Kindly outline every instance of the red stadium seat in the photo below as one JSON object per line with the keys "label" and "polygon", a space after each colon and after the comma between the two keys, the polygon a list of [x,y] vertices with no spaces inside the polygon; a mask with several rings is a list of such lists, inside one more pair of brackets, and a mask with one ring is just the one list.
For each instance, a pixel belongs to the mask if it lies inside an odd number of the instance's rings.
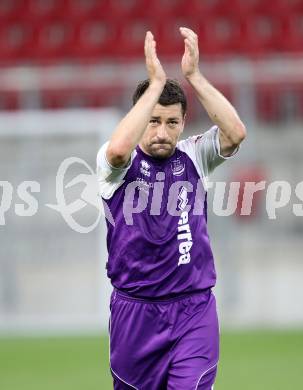
{"label": "red stadium seat", "polygon": [[279,51],[279,46],[282,30],[282,24],[279,19],[267,16],[260,15],[256,15],[249,18],[243,19],[239,24],[241,32],[239,38],[235,43],[235,51],[244,55],[253,56],[257,56]]}
{"label": "red stadium seat", "polygon": [[26,57],[26,52],[30,44],[32,37],[32,31],[31,27],[27,24],[16,23],[10,23],[4,24],[3,22],[0,26],[0,61],[3,63],[11,62],[15,62]]}
{"label": "red stadium seat", "polygon": [[140,57],[141,59],[144,54],[144,42],[145,34],[147,30],[151,30],[155,37],[158,42],[159,48],[161,45],[161,39],[159,33],[159,25],[152,20],[133,19],[131,24],[127,21],[125,21],[118,26],[117,33],[117,38],[116,43],[114,46],[114,53],[117,57],[136,58]]}
{"label": "red stadium seat", "polygon": [[254,13],[266,15],[270,15],[273,17],[278,17],[284,14],[289,12],[289,6],[288,2],[284,0],[266,1],[259,0],[256,4],[254,8]]}
{"label": "red stadium seat", "polygon": [[284,16],[281,21],[283,30],[281,35],[279,44],[281,51],[286,52],[298,52],[298,53],[303,51],[303,15],[293,14]]}
{"label": "red stadium seat", "polygon": [[81,21],[93,19],[97,16],[96,15],[102,4],[104,8],[105,4],[106,5],[104,0],[69,0],[65,11],[66,12],[68,17],[74,21],[77,20],[83,20]]}
{"label": "red stadium seat", "polygon": [[45,22],[45,23],[54,22],[64,16],[66,5],[66,0],[26,0],[26,11],[23,16],[23,18],[33,24]]}
{"label": "red stadium seat", "polygon": [[129,18],[135,17],[134,9],[137,7],[137,3],[142,3],[135,0],[119,0],[121,1],[113,0],[99,0],[97,4],[95,11],[95,17],[98,17],[114,19],[118,22],[125,22]]}
{"label": "red stadium seat", "polygon": [[62,90],[44,90],[40,92],[41,104],[41,108],[46,109],[57,109],[67,107],[69,106],[69,101],[70,97],[69,96],[70,92]]}
{"label": "red stadium seat", "polygon": [[284,0],[284,2],[285,2],[289,12],[292,13],[299,15],[301,14],[302,16],[303,12],[303,4],[302,0]]}
{"label": "red stadium seat", "polygon": [[18,21],[20,22],[26,13],[27,9],[27,7],[26,0],[1,0],[0,3],[0,24],[9,22],[14,23]]}
{"label": "red stadium seat", "polygon": [[[158,48],[158,52],[161,58],[170,57],[181,57],[184,51],[184,39],[180,33],[179,28],[186,24],[183,19],[177,20],[179,19],[172,19],[170,20],[164,20],[158,24],[159,29],[158,31],[159,35]],[[197,31],[198,27],[193,21],[190,25],[186,25],[189,27],[196,31]]]}
{"label": "red stadium seat", "polygon": [[110,57],[114,55],[114,51],[118,43],[117,36],[117,30],[110,21],[104,20],[96,19],[90,21],[78,23],[75,27],[75,32],[72,43],[69,46],[68,51],[71,58],[82,58],[99,61],[106,57]]}
{"label": "red stadium seat", "polygon": [[213,16],[216,15],[216,8],[217,10],[219,0],[206,0],[202,1],[200,0],[196,0],[188,1],[184,0],[177,8],[179,13],[185,18],[190,18],[194,17],[199,19],[203,24],[208,23],[208,19],[209,15]]}
{"label": "red stadium seat", "polygon": [[140,0],[142,1],[137,1],[132,9],[131,16],[137,18],[145,18],[150,19],[150,18],[169,21],[170,17],[172,19],[181,16],[178,11],[180,7],[184,0],[156,0],[152,1],[148,0]]}
{"label": "red stadium seat", "polygon": [[303,88],[299,83],[290,81],[288,82],[280,82],[277,84],[270,84],[259,86],[257,89],[256,100],[257,114],[260,121],[270,122],[286,121],[289,119],[302,121],[303,117]]}
{"label": "red stadium seat", "polygon": [[276,122],[282,119],[280,109],[280,101],[281,87],[276,85],[268,84],[263,84],[256,87],[256,102],[257,116],[260,121],[269,122]]}
{"label": "red stadium seat", "polygon": [[232,18],[222,17],[219,18],[215,17],[209,17],[207,23],[200,25],[199,31],[199,40],[201,55],[205,54],[218,56],[229,54],[233,52],[235,47],[236,42],[241,39],[240,32],[240,28],[238,22]]}
{"label": "red stadium seat", "polygon": [[41,108],[46,109],[56,109],[78,107],[100,107],[111,106],[117,103],[122,96],[123,96],[121,86],[112,86],[108,87],[90,89],[80,88],[63,88],[55,90],[42,90],[40,94],[41,96]]}
{"label": "red stadium seat", "polygon": [[68,49],[73,37],[74,32],[74,28],[72,24],[68,24],[63,20],[59,20],[55,23],[42,23],[35,26],[35,31],[30,54],[31,58],[35,60],[50,61],[56,61],[64,59],[68,59]]}
{"label": "red stadium seat", "polygon": [[258,14],[258,15],[262,14],[266,15],[278,16],[288,12],[289,8],[288,0],[275,0],[274,2],[261,0],[220,0],[216,8],[216,15],[231,14],[238,17],[241,16],[252,16]]}
{"label": "red stadium seat", "polygon": [[19,94],[15,91],[1,91],[0,98],[0,111],[5,110],[10,110],[8,111],[20,109],[20,98]]}

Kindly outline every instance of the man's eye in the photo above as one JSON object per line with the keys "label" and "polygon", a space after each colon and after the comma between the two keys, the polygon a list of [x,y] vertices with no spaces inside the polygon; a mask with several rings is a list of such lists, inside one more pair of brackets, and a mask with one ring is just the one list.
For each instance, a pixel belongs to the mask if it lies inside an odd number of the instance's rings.
{"label": "man's eye", "polygon": [[151,118],[150,123],[157,123],[158,121],[156,119],[152,119]]}
{"label": "man's eye", "polygon": [[169,125],[176,125],[179,123],[176,121],[171,121],[170,120]]}

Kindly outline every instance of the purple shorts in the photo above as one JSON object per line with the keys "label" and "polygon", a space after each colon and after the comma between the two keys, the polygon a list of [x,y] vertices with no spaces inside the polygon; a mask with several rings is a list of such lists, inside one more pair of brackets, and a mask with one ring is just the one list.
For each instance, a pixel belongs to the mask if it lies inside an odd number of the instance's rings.
{"label": "purple shorts", "polygon": [[110,364],[115,390],[129,389],[148,390],[211,390],[215,380],[219,353],[219,331],[215,297],[210,290],[181,296],[167,300],[146,300],[134,298],[115,290],[111,295],[110,340]]}

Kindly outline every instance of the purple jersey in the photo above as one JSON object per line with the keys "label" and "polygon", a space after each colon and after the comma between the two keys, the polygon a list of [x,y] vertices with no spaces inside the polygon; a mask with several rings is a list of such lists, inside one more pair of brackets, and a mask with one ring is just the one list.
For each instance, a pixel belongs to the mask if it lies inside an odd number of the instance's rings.
{"label": "purple jersey", "polygon": [[215,126],[201,136],[191,137],[178,143],[173,155],[166,159],[156,159],[146,154],[138,147],[133,151],[129,164],[124,168],[113,168],[106,160],[107,143],[102,146],[97,157],[97,169],[100,194],[113,218],[112,222],[107,221],[107,241],[108,253],[107,272],[113,286],[136,297],[144,298],[167,297],[204,290],[215,285],[216,277],[214,262],[207,231],[206,199],[207,179],[209,174],[227,158],[220,156],[219,129]]}

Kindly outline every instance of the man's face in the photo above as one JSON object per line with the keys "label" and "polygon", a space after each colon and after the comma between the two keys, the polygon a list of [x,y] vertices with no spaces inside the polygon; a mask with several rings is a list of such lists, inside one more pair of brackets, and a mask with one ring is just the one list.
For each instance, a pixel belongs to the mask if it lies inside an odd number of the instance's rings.
{"label": "man's face", "polygon": [[180,135],[184,127],[184,119],[182,113],[181,103],[171,104],[173,105],[164,106],[157,104],[154,109],[148,125],[142,137],[139,145],[144,152],[153,157],[162,159],[170,157],[173,154]]}

